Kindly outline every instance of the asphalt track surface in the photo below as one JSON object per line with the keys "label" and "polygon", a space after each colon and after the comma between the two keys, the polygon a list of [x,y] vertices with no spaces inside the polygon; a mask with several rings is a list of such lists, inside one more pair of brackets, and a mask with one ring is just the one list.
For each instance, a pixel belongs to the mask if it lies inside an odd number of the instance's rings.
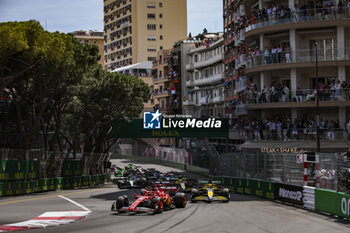
{"label": "asphalt track surface", "polygon": [[[32,230],[28,232],[35,233],[50,232],[54,233],[59,232],[103,233],[108,232],[114,233],[119,232],[153,233],[164,232],[209,232],[272,233],[297,233],[301,232],[314,233],[339,233],[350,232],[350,221],[344,221],[330,216],[312,212],[296,207],[265,200],[257,197],[235,194],[231,194],[231,201],[227,203],[188,203],[186,208],[167,211],[156,215],[143,214],[127,215],[119,215],[110,211],[110,207],[117,196],[125,194],[132,198],[134,192],[139,190],[120,190],[114,185],[107,185],[98,189],[73,190],[52,192],[33,195],[4,198],[0,198],[0,224],[6,224],[28,220],[34,218],[47,211],[68,210],[80,210],[77,206],[57,196],[63,195],[88,208],[92,211],[86,218],[77,222],[65,225],[43,229]],[[144,167],[154,167],[162,171],[173,170],[159,165],[140,164]],[[129,161],[117,160],[113,162],[125,166]]]}

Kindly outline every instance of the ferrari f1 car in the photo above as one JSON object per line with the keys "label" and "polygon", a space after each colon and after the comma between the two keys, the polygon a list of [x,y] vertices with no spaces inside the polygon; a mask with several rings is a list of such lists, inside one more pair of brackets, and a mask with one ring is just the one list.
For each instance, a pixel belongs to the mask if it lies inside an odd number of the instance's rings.
{"label": "ferrari f1 car", "polygon": [[199,181],[199,186],[195,188],[192,188],[191,195],[191,202],[204,201],[210,202],[215,201],[229,202],[230,198],[229,192],[229,188],[221,187],[221,182],[219,181]]}
{"label": "ferrari f1 car", "polygon": [[139,213],[143,212],[148,213],[152,213],[154,214],[163,212],[163,210],[167,210],[175,208],[184,208],[187,203],[186,195],[183,193],[176,193],[174,197],[172,197],[168,194],[162,191],[155,189],[154,191],[150,191],[142,190],[140,195],[135,194],[135,202],[130,202],[127,196],[119,196],[113,204],[111,208],[112,211],[116,211],[119,213]]}

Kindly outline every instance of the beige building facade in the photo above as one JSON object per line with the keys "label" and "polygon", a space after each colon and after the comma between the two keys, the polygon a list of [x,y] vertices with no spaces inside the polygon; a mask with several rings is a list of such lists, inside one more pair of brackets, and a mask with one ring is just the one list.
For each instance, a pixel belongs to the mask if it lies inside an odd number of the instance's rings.
{"label": "beige building facade", "polygon": [[171,48],[175,42],[187,38],[187,0],[104,0],[104,50],[105,54],[104,61],[105,70],[113,70],[120,67],[146,61],[156,61],[157,51],[167,48]]}

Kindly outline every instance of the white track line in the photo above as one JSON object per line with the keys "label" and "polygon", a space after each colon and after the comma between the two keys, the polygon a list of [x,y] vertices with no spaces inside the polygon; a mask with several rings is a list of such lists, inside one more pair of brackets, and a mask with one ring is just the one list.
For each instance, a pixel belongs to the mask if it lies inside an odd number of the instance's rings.
{"label": "white track line", "polygon": [[86,211],[92,212],[90,211],[92,210],[90,210],[84,206],[66,197],[59,195],[57,196],[61,198],[62,198],[72,203]]}

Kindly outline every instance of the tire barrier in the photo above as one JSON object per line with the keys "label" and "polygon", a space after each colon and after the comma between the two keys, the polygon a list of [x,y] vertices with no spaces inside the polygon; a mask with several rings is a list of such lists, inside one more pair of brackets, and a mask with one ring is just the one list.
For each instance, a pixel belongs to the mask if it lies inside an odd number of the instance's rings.
{"label": "tire barrier", "polygon": [[28,194],[48,191],[52,191],[64,189],[75,189],[93,187],[104,184],[108,183],[110,180],[110,172],[105,174],[93,175],[85,176],[67,177],[49,178],[39,179],[26,181],[16,180],[0,182],[0,197],[5,196],[10,196]]}
{"label": "tire barrier", "polygon": [[315,210],[315,187],[305,186],[303,188],[303,195],[304,195],[303,199],[304,205],[302,206],[308,209]]}

